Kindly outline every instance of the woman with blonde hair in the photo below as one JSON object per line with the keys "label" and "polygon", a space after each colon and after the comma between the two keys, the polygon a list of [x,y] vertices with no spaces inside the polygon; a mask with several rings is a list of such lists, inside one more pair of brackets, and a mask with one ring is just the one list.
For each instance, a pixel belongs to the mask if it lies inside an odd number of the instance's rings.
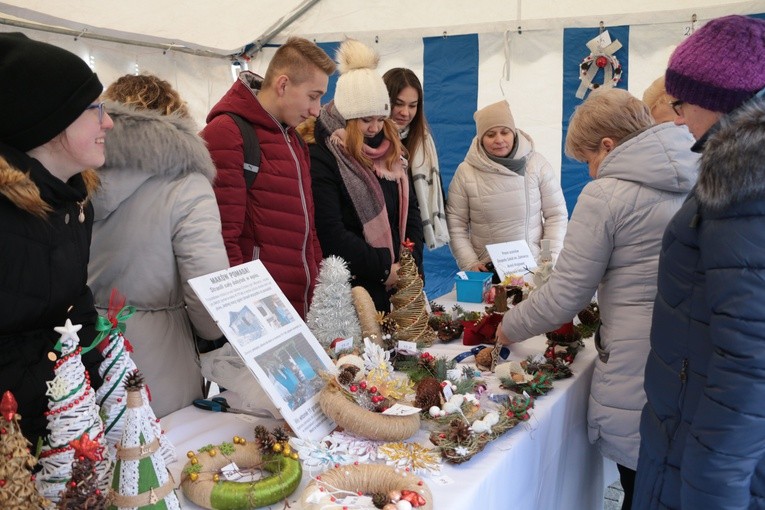
{"label": "woman with blonde hair", "polygon": [[412,241],[414,260],[421,266],[423,241],[422,224],[410,180],[407,175],[406,162],[397,127],[388,117],[391,111],[388,92],[382,79],[375,70],[379,58],[373,50],[359,41],[349,39],[341,44],[337,56],[341,73],[337,83],[334,100],[323,106],[315,124],[313,134],[309,133],[312,182],[317,232],[324,256],[337,255],[346,261],[353,276],[352,285],[365,287],[379,311],[390,311],[389,294],[396,283],[401,245],[408,240]]}
{"label": "woman with blonde hair", "polygon": [[673,98],[666,92],[665,85],[665,77],[663,75],[658,78],[644,91],[642,99],[644,103],[648,106],[651,114],[657,124],[668,122],[673,122],[678,117],[671,104]]}
{"label": "woman with blonde hair", "polygon": [[602,323],[594,339],[599,356],[592,380],[588,412],[589,437],[604,457],[616,461],[625,493],[623,509],[630,509],[638,455],[640,414],[646,399],[643,390],[643,374],[649,347],[650,325],[656,289],[659,250],[664,229],[673,215],[680,207],[696,180],[697,157],[689,150],[691,138],[680,139],[673,125],[666,123],[655,125],[647,106],[624,90],[610,89],[592,93],[576,110],[570,122],[565,147],[566,154],[588,164],[592,181],[582,190],[572,215],[555,270],[545,286],[530,295],[528,299],[506,313],[498,333],[498,342],[502,344],[522,340],[552,330],[569,321],[588,304],[597,290]]}
{"label": "woman with blonde hair", "polygon": [[188,279],[229,267],[222,236],[219,212],[211,184],[215,176],[215,167],[195,124],[189,117],[185,103],[169,83],[153,75],[125,75],[109,86],[104,95],[116,126],[107,138],[106,162],[100,171],[102,187],[94,198],[95,217],[89,279],[98,308],[104,313],[108,307],[112,288],[117,288],[138,311],[129,319],[127,335],[134,348],[133,358],[153,391],[151,406],[159,418],[190,404],[204,393],[194,333],[210,341],[221,337],[220,331],[188,284]]}

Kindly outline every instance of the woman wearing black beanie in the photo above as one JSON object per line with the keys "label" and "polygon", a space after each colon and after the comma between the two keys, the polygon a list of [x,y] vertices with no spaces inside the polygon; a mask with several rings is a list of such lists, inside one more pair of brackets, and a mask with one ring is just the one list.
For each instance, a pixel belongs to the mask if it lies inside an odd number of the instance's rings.
{"label": "woman wearing black beanie", "polygon": [[[70,52],[45,43],[34,41],[19,33],[0,33],[0,103],[3,113],[0,119],[0,354],[0,395],[9,389],[17,399],[23,434],[34,444],[46,434],[47,382],[54,378],[53,366],[59,353],[53,348],[59,336],[53,329],[69,320],[84,327],[78,333],[81,347],[90,346],[96,336],[94,326],[97,315],[87,283],[87,268],[93,217],[89,196],[99,182],[93,169],[104,163],[103,139],[113,123],[98,101],[103,86],[87,64]],[[97,348],[82,356],[94,390],[101,382],[97,371],[101,356]],[[42,62],[46,72],[39,71]]]}

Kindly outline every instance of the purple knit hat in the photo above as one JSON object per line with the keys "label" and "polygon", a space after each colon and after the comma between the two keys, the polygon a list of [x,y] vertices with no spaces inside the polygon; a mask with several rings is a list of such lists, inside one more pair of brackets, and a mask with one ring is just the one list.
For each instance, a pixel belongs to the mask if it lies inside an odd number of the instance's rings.
{"label": "purple knit hat", "polygon": [[727,113],[735,109],[765,86],[765,21],[738,15],[732,15],[712,20],[695,32],[677,47],[671,56],[666,74],[666,91],[678,99],[712,111]]}

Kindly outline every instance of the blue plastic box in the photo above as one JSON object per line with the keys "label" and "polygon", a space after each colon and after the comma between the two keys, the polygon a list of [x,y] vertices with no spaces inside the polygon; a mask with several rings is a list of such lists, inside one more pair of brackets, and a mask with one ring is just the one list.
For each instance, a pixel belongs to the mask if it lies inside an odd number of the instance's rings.
{"label": "blue plastic box", "polygon": [[457,300],[462,302],[481,303],[484,295],[488,292],[491,286],[492,273],[487,272],[465,271],[468,279],[462,279],[458,276],[455,277]]}

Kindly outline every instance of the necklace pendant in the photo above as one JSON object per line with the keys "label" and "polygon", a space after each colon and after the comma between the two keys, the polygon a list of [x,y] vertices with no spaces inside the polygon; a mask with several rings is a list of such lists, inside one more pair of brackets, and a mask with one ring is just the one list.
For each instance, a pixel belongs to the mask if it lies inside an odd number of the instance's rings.
{"label": "necklace pendant", "polygon": [[79,212],[78,219],[79,223],[84,223],[85,219],[85,215],[84,210],[83,203],[78,203],[79,207]]}

